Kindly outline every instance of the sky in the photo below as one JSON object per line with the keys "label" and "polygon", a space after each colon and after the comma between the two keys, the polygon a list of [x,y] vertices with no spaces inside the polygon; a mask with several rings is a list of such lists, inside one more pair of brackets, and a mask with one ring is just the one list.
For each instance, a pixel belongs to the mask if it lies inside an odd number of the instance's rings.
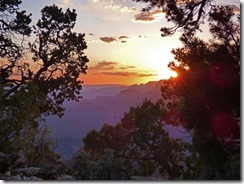
{"label": "sky", "polygon": [[[142,3],[137,3],[131,0],[41,0],[37,1],[31,0],[22,0],[21,8],[25,9],[28,13],[32,13],[33,24],[40,18],[40,12],[43,7],[47,5],[51,5],[55,4],[64,9],[76,9],[77,15],[77,22],[74,31],[76,32],[85,33],[85,37],[88,47],[85,51],[85,53],[89,59],[87,74],[81,77],[85,84],[120,84],[129,85],[138,83],[145,83],[149,81],[154,81],[168,78],[176,74],[167,67],[168,63],[174,59],[171,50],[183,46],[179,40],[180,33],[176,33],[173,37],[161,37],[160,27],[172,25],[166,21],[162,12],[155,9],[151,12],[147,14],[141,12],[141,9],[147,5]],[[237,0],[222,0],[219,2],[226,4],[239,5]],[[209,37],[208,31],[204,31],[200,36],[207,38]]]}

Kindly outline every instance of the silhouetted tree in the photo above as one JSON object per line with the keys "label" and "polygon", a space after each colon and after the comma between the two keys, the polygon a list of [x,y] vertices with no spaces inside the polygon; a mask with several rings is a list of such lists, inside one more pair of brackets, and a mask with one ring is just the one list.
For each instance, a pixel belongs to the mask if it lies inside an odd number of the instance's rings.
{"label": "silhouetted tree", "polygon": [[84,142],[84,151],[88,152],[92,156],[98,157],[99,155],[103,154],[105,149],[109,148],[115,150],[115,158],[121,162],[122,162],[121,167],[129,172],[130,175],[151,176],[154,172],[158,172],[162,175],[168,175],[170,179],[185,178],[190,178],[194,175],[193,170],[196,166],[197,156],[192,152],[190,144],[185,143],[178,139],[170,137],[164,126],[164,120],[165,112],[160,102],[155,103],[155,104],[149,101],[145,101],[139,106],[130,108],[129,112],[125,114],[120,123],[113,126],[105,124],[100,131],[91,130],[83,140]]}
{"label": "silhouetted tree", "polygon": [[106,148],[103,153],[99,155],[96,159],[92,158],[92,154],[88,153],[83,150],[81,150],[75,154],[72,160],[73,162],[74,177],[78,180],[128,180],[129,176],[121,170],[118,168],[122,165],[118,162],[117,161],[114,154],[114,150]]}
{"label": "silhouetted tree", "polygon": [[194,34],[196,30],[200,30],[200,25],[204,23],[205,19],[212,10],[212,6],[214,6],[214,0],[201,0],[197,1],[183,0],[184,1],[178,0],[134,0],[132,1],[147,3],[148,6],[143,9],[143,11],[149,11],[154,8],[160,8],[165,13],[165,17],[168,21],[173,23],[174,25],[171,27],[165,27],[161,28],[162,34],[162,36],[168,36],[172,35],[177,31],[182,31],[184,36],[189,36]]}
{"label": "silhouetted tree", "polygon": [[190,129],[194,129],[193,139],[193,143],[200,155],[203,166],[202,174],[205,173],[202,179],[240,179],[240,100],[240,25],[234,14],[232,9],[226,6],[215,6],[212,10],[209,16],[210,27],[210,31],[213,37],[211,41],[207,42],[195,37],[190,37],[182,40],[184,47],[172,50],[176,61],[169,64],[169,67],[178,72],[178,78],[170,80],[171,89],[167,94],[173,93],[181,100],[181,104],[178,108],[185,118],[185,126]]}
{"label": "silhouetted tree", "polygon": [[[163,99],[174,99],[172,103],[168,103],[169,123],[182,123],[188,128],[194,130],[193,138],[193,142],[200,155],[202,162],[201,179],[240,179],[240,80],[240,15],[235,15],[236,12],[229,6],[218,5],[212,0],[189,1],[165,0],[134,0],[137,2],[144,2],[149,4],[143,11],[149,11],[155,7],[161,8],[169,22],[173,23],[173,27],[162,27],[162,36],[172,35],[177,31],[182,31],[181,41],[185,44],[183,48],[175,49],[172,52],[175,56],[176,61],[169,64],[170,68],[178,72],[178,77],[175,79],[171,79],[168,86],[162,88],[163,92]],[[201,29],[201,24],[208,22],[212,40],[206,42],[195,36],[196,31]]]}
{"label": "silhouetted tree", "polygon": [[[1,59],[0,68],[0,150],[9,150],[6,148],[11,148],[11,141],[20,134],[22,129],[27,126],[38,127],[38,123],[43,117],[51,114],[61,116],[63,115],[64,109],[62,105],[65,100],[78,100],[81,98],[80,93],[82,82],[79,77],[86,73],[88,58],[84,55],[84,51],[87,47],[84,39],[85,35],[73,31],[75,24],[77,15],[74,10],[67,9],[65,12],[60,8],[55,5],[44,7],[41,12],[41,17],[33,28],[28,25],[31,22],[30,15],[26,15],[26,11],[19,11],[20,0],[1,0],[0,13],[0,55]],[[33,35],[34,41],[27,44],[27,36]]]}
{"label": "silhouetted tree", "polygon": [[2,61],[2,58],[6,58],[8,61],[5,65],[1,66],[0,70],[1,72],[1,77],[0,81],[4,80],[4,78],[6,78],[10,75],[12,74],[11,71],[16,64],[17,60],[21,57],[23,50],[23,46],[20,42],[16,42],[16,41],[15,37],[18,36],[20,40],[23,40],[25,36],[29,36],[31,33],[31,28],[29,25],[31,21],[30,17],[31,16],[26,14],[26,11],[19,11],[19,5],[21,4],[21,0],[1,0],[0,3],[0,11],[1,15],[0,22],[0,56]]}

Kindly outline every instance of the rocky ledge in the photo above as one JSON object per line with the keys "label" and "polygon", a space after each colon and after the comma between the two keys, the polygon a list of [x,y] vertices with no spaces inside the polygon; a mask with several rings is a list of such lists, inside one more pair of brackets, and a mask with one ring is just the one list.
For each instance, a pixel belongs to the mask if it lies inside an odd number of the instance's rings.
{"label": "rocky ledge", "polygon": [[18,155],[6,154],[0,152],[0,180],[34,180],[38,181],[43,180],[74,180],[74,178],[70,175],[63,174],[60,173],[58,168],[51,167],[51,168],[30,167],[27,167],[24,161],[25,160],[20,159]]}

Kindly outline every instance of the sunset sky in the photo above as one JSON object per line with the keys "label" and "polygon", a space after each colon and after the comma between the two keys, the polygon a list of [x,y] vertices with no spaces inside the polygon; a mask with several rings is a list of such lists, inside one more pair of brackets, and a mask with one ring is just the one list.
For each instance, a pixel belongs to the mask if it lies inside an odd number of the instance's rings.
{"label": "sunset sky", "polygon": [[[147,5],[140,3],[136,3],[131,0],[42,0],[38,1],[28,0],[23,0],[21,7],[31,14],[32,12],[33,24],[39,18],[41,9],[46,5],[51,5],[55,4],[63,8],[76,9],[78,15],[75,30],[77,32],[85,33],[88,48],[85,52],[89,59],[88,70],[86,76],[81,79],[87,84],[125,84],[146,83],[146,82],[169,78],[173,74],[167,67],[168,62],[173,60],[171,53],[172,48],[176,48],[181,46],[179,39],[180,32],[171,37],[164,38],[160,36],[160,28],[169,25],[165,20],[162,12],[155,9],[149,14],[141,13],[141,8]],[[239,6],[239,1],[235,0],[221,0],[220,3]],[[205,39],[209,38],[208,29],[204,26],[201,35]]]}

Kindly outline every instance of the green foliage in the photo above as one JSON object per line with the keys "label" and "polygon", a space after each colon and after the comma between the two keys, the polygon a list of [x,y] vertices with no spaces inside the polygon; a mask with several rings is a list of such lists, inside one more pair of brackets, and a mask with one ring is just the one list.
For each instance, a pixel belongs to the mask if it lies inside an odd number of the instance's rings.
{"label": "green foliage", "polygon": [[4,150],[5,152],[10,153],[22,154],[26,159],[27,163],[33,166],[41,166],[45,167],[53,165],[60,157],[55,153],[54,148],[56,147],[55,142],[51,137],[47,127],[40,128],[39,124],[42,120],[40,117],[40,111],[39,107],[43,104],[47,103],[45,100],[45,96],[38,90],[38,86],[30,82],[27,86],[22,86],[18,92],[13,95],[11,95],[7,102],[8,102],[5,108],[1,109],[2,114],[1,120],[0,131],[0,150]]}
{"label": "green foliage", "polygon": [[110,149],[105,149],[103,154],[100,155],[95,159],[92,158],[91,154],[86,152],[82,150],[75,154],[73,158],[73,165],[74,175],[76,179],[81,180],[109,180],[114,179],[113,176],[114,171],[118,170],[120,165],[120,164],[116,162],[114,155],[114,150]]}
{"label": "green foliage", "polygon": [[74,173],[74,177],[79,180],[88,180],[93,179],[93,170],[94,164],[89,153],[87,153],[82,150],[78,152],[73,156],[73,159],[72,159],[74,163],[72,169],[73,167]]}
{"label": "green foliage", "polygon": [[35,137],[34,143],[36,154],[34,158],[31,159],[33,160],[27,159],[31,161],[31,165],[37,165],[45,168],[49,167],[56,166],[58,159],[59,161],[60,155],[55,152],[55,150],[58,146],[56,140],[52,137],[50,132],[47,126],[42,126],[44,127],[39,128],[37,135]]}
{"label": "green foliage", "polygon": [[15,144],[11,145],[11,142],[26,133],[24,130],[33,130],[33,129],[37,130],[38,126],[38,120],[40,120],[40,111],[39,107],[44,104],[45,106],[46,102],[44,96],[38,89],[36,85],[30,82],[29,84],[20,88],[20,90],[13,95],[4,103],[0,112],[1,113],[0,140],[0,149],[8,152],[12,149],[15,149],[16,145]]}
{"label": "green foliage", "polygon": [[19,138],[13,141],[17,144],[16,145],[15,149],[17,150],[21,150],[19,154],[23,154],[26,159],[28,165],[33,166],[37,166],[41,167],[46,168],[52,167],[57,165],[59,160],[60,156],[59,154],[55,153],[55,149],[58,147],[56,142],[49,131],[47,126],[44,126],[37,129],[29,128],[25,130],[21,130],[24,134],[18,137]]}
{"label": "green foliage", "polygon": [[[105,124],[100,131],[91,130],[83,140],[84,142],[84,151],[88,153],[95,158],[103,154],[106,148],[112,148],[115,152],[115,159],[122,163],[121,168],[127,170],[132,175],[151,176],[157,169],[161,169],[163,176],[166,172],[171,179],[176,179],[184,175],[184,174],[190,167],[184,164],[186,160],[191,158],[194,154],[190,149],[190,145],[179,140],[180,139],[171,138],[164,127],[164,115],[165,111],[161,102],[154,103],[150,101],[146,100],[140,106],[132,107],[128,113],[126,113],[120,122],[114,126]],[[190,164],[194,165],[197,160],[197,156]],[[191,169],[194,169],[193,165]],[[186,168],[182,167],[185,165]]]}
{"label": "green foliage", "polygon": [[141,169],[140,173],[138,174],[141,176],[147,177],[152,175],[155,171],[156,167],[154,166],[156,165],[154,161],[150,161],[150,160],[148,161],[141,161],[139,162]]}

